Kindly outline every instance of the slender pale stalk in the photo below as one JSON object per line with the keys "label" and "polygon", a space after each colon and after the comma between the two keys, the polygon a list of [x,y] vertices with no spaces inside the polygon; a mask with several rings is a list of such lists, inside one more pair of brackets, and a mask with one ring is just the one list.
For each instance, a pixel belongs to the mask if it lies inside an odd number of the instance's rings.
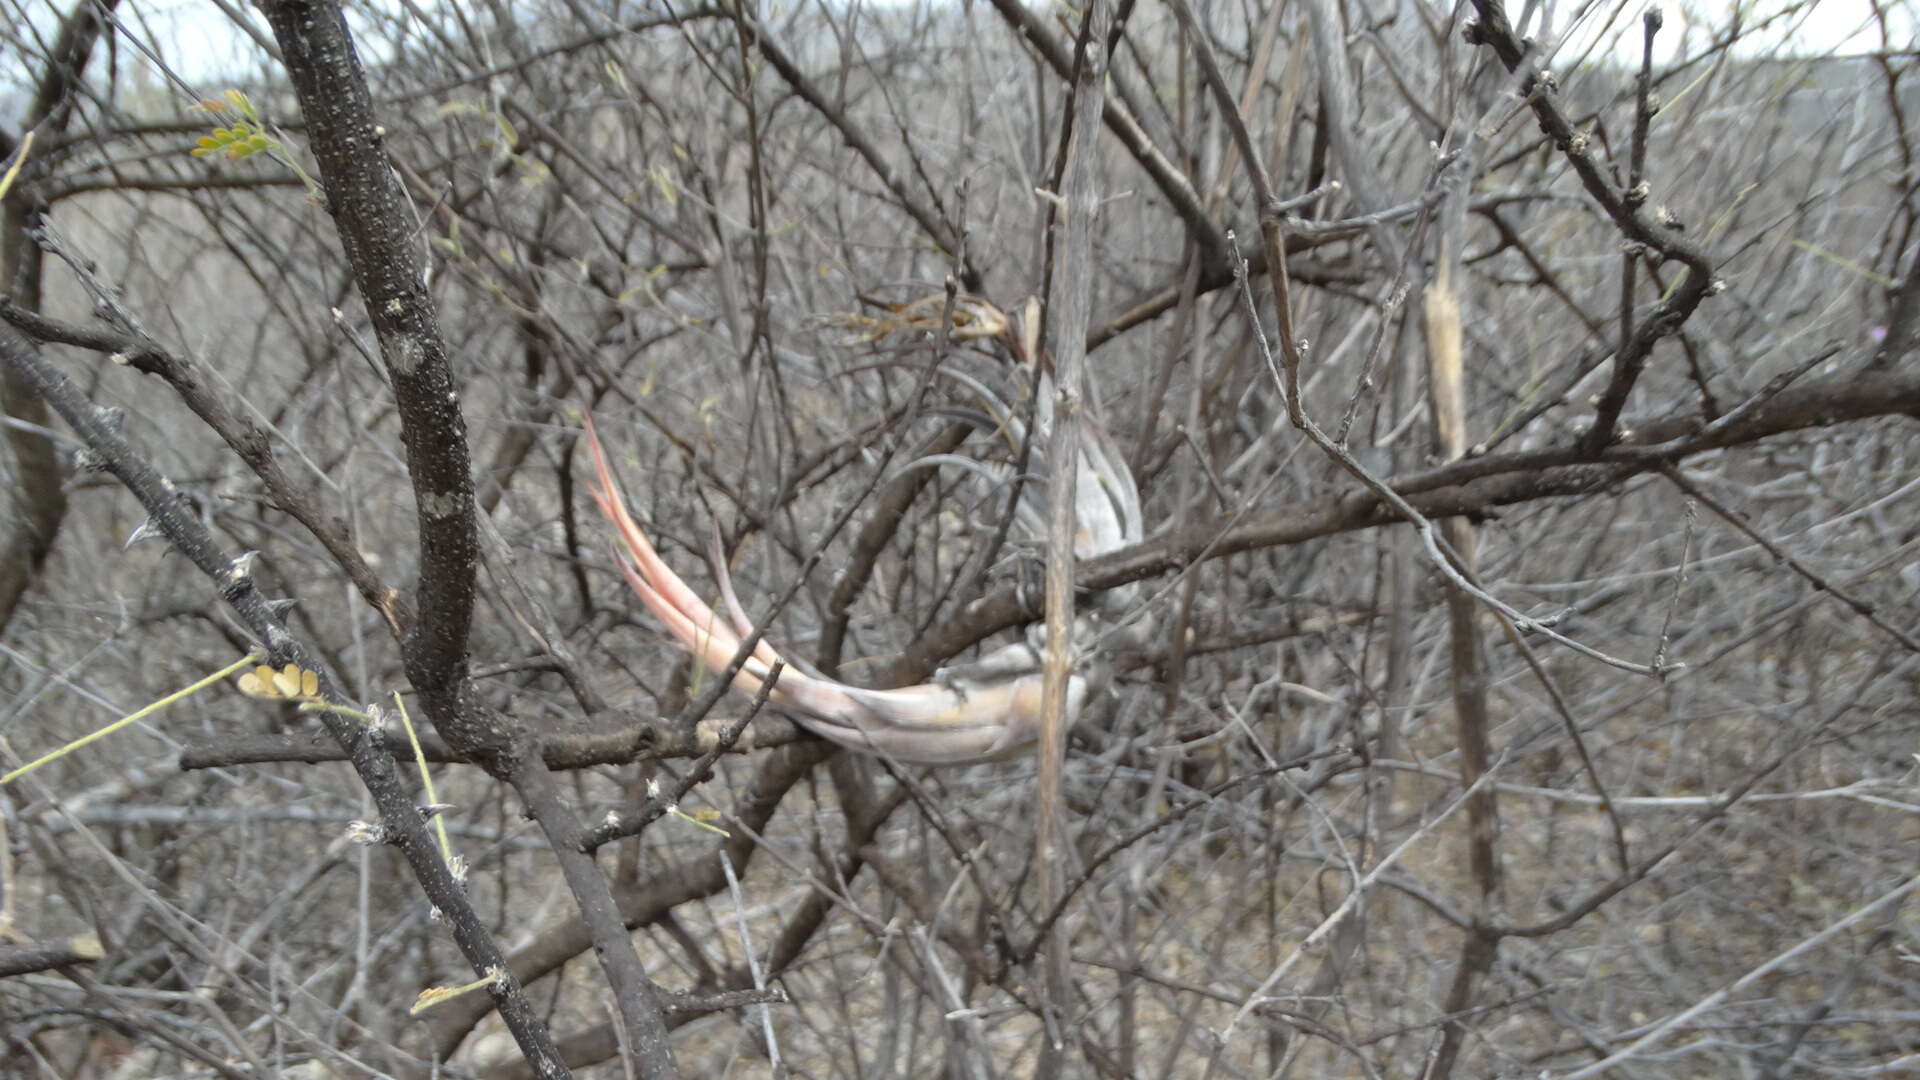
{"label": "slender pale stalk", "polygon": [[251,653],[222,670],[206,677],[185,688],[158,700],[110,724],[43,756],[0,777],[0,785],[4,785],[72,752],[115,733],[127,726],[153,715],[246,668],[260,662],[261,656],[256,653]]}

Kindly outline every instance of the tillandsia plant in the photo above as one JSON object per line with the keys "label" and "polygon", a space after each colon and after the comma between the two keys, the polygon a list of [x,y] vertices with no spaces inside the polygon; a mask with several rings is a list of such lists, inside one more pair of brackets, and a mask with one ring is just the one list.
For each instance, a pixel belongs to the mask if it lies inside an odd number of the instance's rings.
{"label": "tillandsia plant", "polygon": [[[762,691],[777,664],[785,665],[769,696],[769,706],[838,745],[914,764],[949,765],[1000,760],[1029,750],[1041,733],[1044,635],[1041,630],[965,666],[943,669],[933,683],[888,690],[863,689],[834,679],[760,638],[733,586],[716,532],[709,548],[710,561],[728,617],[724,621],[670,568],[626,509],[598,432],[589,418],[586,430],[596,469],[595,500],[621,538],[620,567],[630,586],[680,644],[716,675],[728,672],[746,640],[755,645],[733,676],[734,686],[753,695]],[[956,341],[992,342],[1003,349],[1030,384],[1035,403],[1031,424],[982,382],[948,366],[939,370],[977,396],[986,412],[961,414],[1029,449],[1030,473],[1013,510],[1015,528],[1032,542],[1044,541],[1048,481],[1057,467],[1044,452],[1053,416],[1053,380],[1036,348],[1033,312],[1011,317],[980,297],[931,297],[875,317],[849,316],[840,320],[869,342],[903,330],[944,327]],[[1076,468],[1075,556],[1089,559],[1137,543],[1145,536],[1140,500],[1134,479],[1110,434],[1095,420],[1085,425]],[[1122,588],[1098,595],[1072,626],[1074,665],[1065,708],[1069,725],[1106,681],[1105,655],[1113,639],[1110,626],[1141,634],[1144,613],[1132,613],[1133,590]],[[910,463],[908,468],[960,465],[1002,483],[1015,479],[1011,466],[950,455],[935,455]]]}

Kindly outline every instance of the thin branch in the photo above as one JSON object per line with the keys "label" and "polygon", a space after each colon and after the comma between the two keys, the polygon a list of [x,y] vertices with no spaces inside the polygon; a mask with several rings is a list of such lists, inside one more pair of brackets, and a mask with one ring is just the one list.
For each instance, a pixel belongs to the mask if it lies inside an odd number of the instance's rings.
{"label": "thin branch", "polygon": [[983,282],[983,271],[967,262],[961,229],[909,192],[898,173],[860,127],[822,93],[761,25],[742,14],[742,20],[753,28],[756,47],[793,91],[839,132],[842,138],[867,164],[899,205],[955,263],[956,274],[968,291],[979,291]]}
{"label": "thin branch", "polygon": [[1677,1028],[1759,982],[1772,972],[1790,963],[1883,909],[1901,902],[1920,885],[1920,876],[1911,877],[1821,930],[1752,969],[1723,988],[1700,999],[1687,1008],[1657,1023],[1645,1035],[1606,1057],[1576,1070],[1558,1075],[1554,1080],[1579,1080],[1600,1075],[1625,1062],[1633,1060]]}
{"label": "thin branch", "polygon": [[[236,558],[223,551],[199,517],[182,502],[177,487],[148,464],[151,458],[118,433],[107,412],[87,402],[67,377],[44,364],[34,345],[7,324],[0,323],[0,360],[21,377],[73,428],[99,462],[126,486],[182,554],[219,587],[223,599],[269,651],[272,664],[292,663],[318,673],[320,696],[335,706],[351,707],[324,662],[286,628],[277,605],[258,592],[251,572],[252,554]],[[506,959],[431,838],[410,790],[402,782],[393,757],[383,750],[369,727],[338,712],[320,711],[319,719],[347,755],[381,813],[383,836],[401,850],[430,902],[446,917],[455,940],[477,974],[489,978],[489,996],[526,1057],[542,1078],[569,1076],[554,1049],[545,1027],[506,968]]]}
{"label": "thin branch", "polygon": [[[262,481],[276,506],[301,523],[321,544],[366,601],[382,614],[396,638],[402,638],[413,623],[413,613],[398,591],[381,581],[339,519],[324,512],[316,486],[289,475],[275,454],[275,435],[236,409],[208,382],[209,373],[191,357],[174,355],[130,324],[118,332],[66,323],[21,308],[0,297],[0,317],[37,341],[66,344],[106,354],[113,361],[163,379]],[[93,281],[88,288],[100,297],[111,291]],[[92,276],[75,263],[86,281]]]}
{"label": "thin branch", "polygon": [[693,788],[713,778],[713,765],[724,754],[732,750],[740,737],[764,706],[777,686],[784,663],[776,660],[771,666],[747,713],[737,721],[723,728],[711,745],[676,783],[671,794],[651,793],[644,807],[637,811],[610,815],[598,825],[581,833],[576,842],[578,849],[589,854],[614,840],[637,834],[654,821],[674,810]]}
{"label": "thin branch", "polygon": [[[1104,94],[1101,104],[1104,123],[1158,188],[1186,228],[1208,254],[1210,260],[1224,264],[1225,237],[1207,213],[1203,201],[1190,181],[1154,144],[1124,102]],[[1021,0],[992,0],[994,7],[1017,33],[1028,40],[1060,79],[1071,80],[1075,60],[1038,13]]]}
{"label": "thin branch", "polygon": [[1745,516],[1707,492],[1675,466],[1669,464],[1661,466],[1660,473],[1693,499],[1706,507],[1811,584],[1817,590],[1831,595],[1911,652],[1920,653],[1920,641],[1911,633],[1886,621],[1874,605],[1817,572],[1760,532]]}
{"label": "thin branch", "polygon": [[1613,374],[1582,445],[1595,454],[1615,441],[1617,421],[1633,386],[1658,340],[1678,331],[1716,287],[1712,260],[1699,246],[1684,238],[1669,210],[1650,216],[1642,210],[1650,194],[1638,186],[1623,190],[1616,186],[1596,159],[1592,136],[1575,128],[1559,104],[1557,79],[1537,66],[1536,58],[1515,34],[1500,0],[1472,0],[1479,17],[1465,28],[1468,42],[1490,46],[1507,70],[1520,76],[1520,90],[1542,129],[1573,168],[1583,186],[1628,241],[1665,260],[1679,261],[1687,270],[1683,278],[1637,327],[1614,359]]}

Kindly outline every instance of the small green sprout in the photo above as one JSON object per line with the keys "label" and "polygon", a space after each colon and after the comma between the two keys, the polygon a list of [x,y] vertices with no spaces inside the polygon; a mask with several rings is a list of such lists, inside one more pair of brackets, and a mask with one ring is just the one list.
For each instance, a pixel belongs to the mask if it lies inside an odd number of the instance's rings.
{"label": "small green sprout", "polygon": [[190,153],[196,157],[208,157],[218,154],[236,162],[260,154],[265,154],[289,167],[317,201],[321,196],[321,189],[317,181],[305,171],[280,137],[269,130],[251,99],[241,90],[229,89],[224,100],[202,99],[197,108],[217,117],[232,117],[232,122],[225,126],[215,126],[209,134],[199,138]]}

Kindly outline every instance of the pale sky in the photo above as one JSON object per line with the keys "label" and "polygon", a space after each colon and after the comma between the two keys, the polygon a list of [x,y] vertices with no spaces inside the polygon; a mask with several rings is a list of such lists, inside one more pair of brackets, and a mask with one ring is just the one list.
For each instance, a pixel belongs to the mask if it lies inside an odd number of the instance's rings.
{"label": "pale sky", "polygon": [[[1883,48],[1870,0],[1675,0],[1661,5],[1666,24],[1656,40],[1656,62],[1670,62],[1677,54],[1695,54],[1707,47],[1712,29],[1726,25],[1734,9],[1745,11],[1744,25],[1759,28],[1735,51],[1754,56],[1786,47],[1799,55],[1871,52]],[[118,7],[119,22],[139,37],[154,44],[171,67],[205,93],[217,92],[221,83],[255,78],[261,52],[211,0],[132,0]],[[1560,68],[1609,53],[1624,63],[1638,64],[1644,0],[1540,0],[1530,8],[1526,0],[1508,0],[1509,15],[1518,22],[1533,12],[1523,31],[1541,41],[1572,26],[1553,63]],[[1919,47],[1920,0],[1880,0],[1890,12],[1891,48],[1910,50]],[[57,15],[70,7],[68,0],[0,0],[0,8],[25,9],[28,19],[45,33]],[[246,0],[230,0],[228,8],[246,14],[264,34],[264,21]],[[17,83],[21,73],[0,60],[0,86]],[[883,5],[918,0],[865,0]]]}
{"label": "pale sky", "polygon": [[[1920,0],[1881,0],[1881,7],[1888,12],[1889,41],[1884,47],[1870,0],[1682,0],[1660,4],[1664,23],[1654,42],[1656,63],[1669,62],[1679,53],[1696,54],[1707,47],[1713,30],[1726,26],[1735,10],[1744,10],[1743,26],[1756,29],[1736,51],[1749,56],[1773,52],[1784,46],[1801,56],[1874,52],[1886,47],[1909,50],[1916,49],[1916,14],[1920,14]],[[1583,54],[1602,33],[1614,56],[1637,66],[1642,51],[1642,15],[1648,3],[1601,0],[1588,4],[1559,0],[1541,6],[1552,13],[1554,31],[1577,19],[1579,24],[1557,56],[1561,62]],[[1509,2],[1510,18],[1525,5]],[[1528,31],[1541,38],[1537,27]]]}

